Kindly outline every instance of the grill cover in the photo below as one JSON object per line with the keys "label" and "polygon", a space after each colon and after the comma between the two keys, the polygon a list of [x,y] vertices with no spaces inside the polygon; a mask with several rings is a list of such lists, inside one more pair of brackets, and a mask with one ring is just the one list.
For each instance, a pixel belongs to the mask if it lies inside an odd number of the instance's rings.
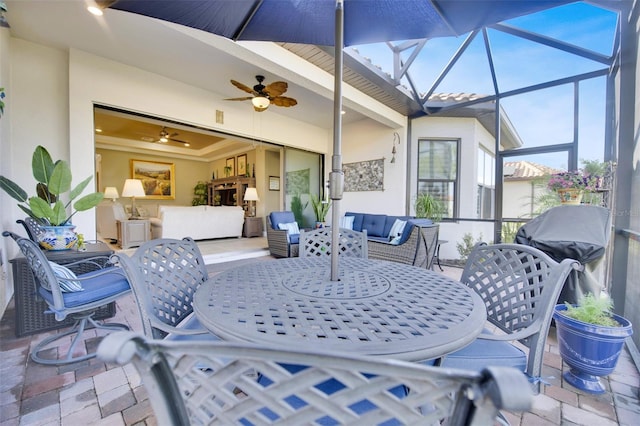
{"label": "grill cover", "polygon": [[557,261],[561,261],[566,258],[571,258],[580,262],[585,266],[584,271],[571,273],[558,300],[559,303],[569,302],[575,304],[581,296],[587,293],[592,293],[597,296],[604,287],[603,283],[599,282],[593,273],[603,258],[610,238],[610,212],[607,208],[590,205],[564,205],[550,209],[519,228],[515,238],[516,243],[532,246],[541,250]]}

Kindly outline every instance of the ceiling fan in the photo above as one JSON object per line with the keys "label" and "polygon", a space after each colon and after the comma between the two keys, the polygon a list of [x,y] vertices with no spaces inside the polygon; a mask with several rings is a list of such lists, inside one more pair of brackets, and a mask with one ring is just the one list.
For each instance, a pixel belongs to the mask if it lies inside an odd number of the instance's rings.
{"label": "ceiling fan", "polygon": [[177,136],[180,134],[177,132],[171,132],[171,134],[167,128],[168,127],[163,127],[159,133],[159,138],[156,142],[162,143],[173,142],[182,143],[185,147],[189,147],[190,143],[186,141],[175,139],[175,136]]}
{"label": "ceiling fan", "polygon": [[238,101],[251,100],[254,107],[255,111],[260,112],[265,111],[270,104],[283,107],[288,107],[297,105],[297,100],[289,97],[280,96],[288,90],[288,83],[281,81],[273,82],[266,86],[262,84],[265,76],[257,75],[256,79],[259,83],[251,88],[235,80],[230,81],[237,88],[253,95],[249,97],[229,98],[224,100]]}

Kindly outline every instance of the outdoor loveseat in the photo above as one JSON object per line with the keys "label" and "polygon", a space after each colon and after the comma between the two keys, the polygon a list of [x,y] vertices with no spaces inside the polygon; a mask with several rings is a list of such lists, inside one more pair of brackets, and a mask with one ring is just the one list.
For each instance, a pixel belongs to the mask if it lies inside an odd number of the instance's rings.
{"label": "outdoor loveseat", "polygon": [[413,265],[430,269],[432,265],[437,246],[439,226],[428,219],[415,218],[410,216],[393,216],[389,215],[346,212],[341,227],[361,231],[366,229],[368,242],[368,258],[386,260]]}

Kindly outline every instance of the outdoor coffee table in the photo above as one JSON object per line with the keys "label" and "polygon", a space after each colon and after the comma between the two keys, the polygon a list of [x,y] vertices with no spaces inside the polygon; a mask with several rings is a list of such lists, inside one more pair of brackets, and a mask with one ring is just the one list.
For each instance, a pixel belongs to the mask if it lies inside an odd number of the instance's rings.
{"label": "outdoor coffee table", "polygon": [[376,260],[345,257],[339,261],[340,281],[331,282],[329,258],[295,258],[257,262],[225,271],[209,279],[195,294],[194,311],[202,325],[222,339],[290,347],[332,350],[367,355],[376,355],[414,361],[437,358],[471,343],[482,330],[486,319],[485,307],[479,296],[461,283],[436,272],[398,263]]}

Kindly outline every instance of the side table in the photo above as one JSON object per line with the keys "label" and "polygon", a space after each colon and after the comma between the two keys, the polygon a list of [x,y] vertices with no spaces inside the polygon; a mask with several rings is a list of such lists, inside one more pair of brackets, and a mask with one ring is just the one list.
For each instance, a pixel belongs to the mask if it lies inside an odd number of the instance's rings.
{"label": "side table", "polygon": [[150,237],[150,220],[146,219],[136,219],[134,220],[116,221],[118,244],[123,249],[138,246],[148,241]]}
{"label": "side table", "polygon": [[[74,318],[68,317],[63,321],[57,321],[53,314],[47,313],[48,305],[38,294],[36,280],[25,258],[21,256],[10,260],[12,266],[14,285],[15,313],[15,333],[17,338],[46,331],[72,326],[75,322]],[[86,243],[87,251],[79,251],[75,249],[58,251],[45,251],[46,258],[60,264],[66,264],[97,256],[104,256],[106,261],[109,256],[115,252],[102,242]],[[94,319],[103,319],[113,317],[116,312],[115,301],[95,311]],[[74,272],[78,274],[89,272],[95,268],[88,264],[81,266],[85,269],[74,268]]]}
{"label": "side table", "polygon": [[243,237],[259,237],[263,236],[263,217],[245,217],[243,228]]}

